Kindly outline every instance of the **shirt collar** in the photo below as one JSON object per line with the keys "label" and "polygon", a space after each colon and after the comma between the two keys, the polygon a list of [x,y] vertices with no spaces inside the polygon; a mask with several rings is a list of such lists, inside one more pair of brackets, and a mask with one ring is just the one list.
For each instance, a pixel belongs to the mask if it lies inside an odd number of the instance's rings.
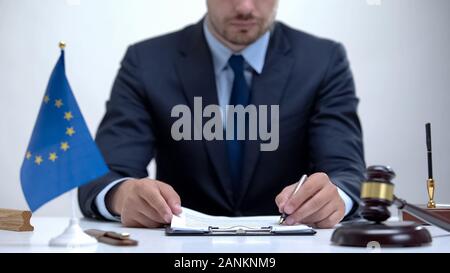
{"label": "shirt collar", "polygon": [[244,58],[247,64],[253,68],[260,75],[263,69],[268,46],[270,38],[270,31],[268,31],[264,34],[257,40],[248,46],[240,52],[235,53],[224,45],[211,33],[207,24],[207,18],[204,19],[203,26],[204,32],[207,43],[212,53],[213,60],[216,73],[221,71],[227,67],[229,58],[234,54],[241,54]]}

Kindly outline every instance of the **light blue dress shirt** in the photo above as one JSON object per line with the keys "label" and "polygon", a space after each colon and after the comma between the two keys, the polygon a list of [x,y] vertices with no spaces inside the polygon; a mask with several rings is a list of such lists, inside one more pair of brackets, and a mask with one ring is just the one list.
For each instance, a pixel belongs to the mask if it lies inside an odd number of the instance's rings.
{"label": "light blue dress shirt", "polygon": [[[226,111],[231,95],[234,76],[233,70],[228,66],[228,61],[233,54],[238,54],[242,55],[246,63],[244,73],[248,86],[251,86],[252,77],[253,73],[261,74],[264,66],[265,60],[270,38],[270,32],[268,31],[257,40],[248,46],[240,52],[236,53],[231,50],[224,45],[216,38],[213,35],[208,28],[207,19],[205,19],[203,26],[206,41],[211,51],[215,73],[218,101],[221,109],[223,125],[226,126]],[[96,204],[99,211],[102,216],[110,220],[120,220],[120,218],[113,216],[106,207],[105,200],[106,195],[110,189],[119,183],[131,178],[124,178],[113,182],[100,192],[96,198]],[[349,213],[353,206],[353,201],[345,192],[338,188],[338,192],[345,204],[345,216]]]}
{"label": "light blue dress shirt", "polygon": [[245,61],[244,69],[245,68],[244,74],[248,86],[251,86],[251,84],[253,73],[261,74],[264,64],[270,37],[270,32],[267,32],[258,39],[258,40],[251,44],[239,53],[235,53],[220,42],[209,30],[207,24],[207,18],[204,21],[203,27],[207,43],[211,51],[213,62],[216,82],[218,101],[221,109],[223,125],[226,129],[227,119],[226,110],[230,100],[234,78],[234,72],[228,64],[230,57],[234,54],[242,55]]}

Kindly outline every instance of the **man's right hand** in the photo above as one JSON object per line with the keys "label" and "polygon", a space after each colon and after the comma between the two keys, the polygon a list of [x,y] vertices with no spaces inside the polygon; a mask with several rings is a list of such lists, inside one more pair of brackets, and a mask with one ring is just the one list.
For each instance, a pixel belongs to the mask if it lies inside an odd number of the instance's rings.
{"label": "man's right hand", "polygon": [[121,220],[124,225],[130,227],[141,227],[156,228],[170,223],[173,215],[177,215],[181,213],[181,204],[180,197],[170,185],[159,181],[146,178],[138,180],[126,180],[109,192],[106,197],[106,202],[107,206],[112,212],[121,216]]}

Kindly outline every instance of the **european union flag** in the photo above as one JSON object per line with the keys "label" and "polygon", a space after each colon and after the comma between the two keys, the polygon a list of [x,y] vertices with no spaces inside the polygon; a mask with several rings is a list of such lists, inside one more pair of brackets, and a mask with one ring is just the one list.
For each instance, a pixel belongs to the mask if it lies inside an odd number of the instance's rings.
{"label": "european union flag", "polygon": [[61,55],[52,73],[40,110],[25,157],[21,170],[21,185],[29,207],[33,212],[50,200],[72,189],[82,185],[107,173],[108,169],[97,147],[90,134],[68,82],[65,72],[64,50],[61,50]]}

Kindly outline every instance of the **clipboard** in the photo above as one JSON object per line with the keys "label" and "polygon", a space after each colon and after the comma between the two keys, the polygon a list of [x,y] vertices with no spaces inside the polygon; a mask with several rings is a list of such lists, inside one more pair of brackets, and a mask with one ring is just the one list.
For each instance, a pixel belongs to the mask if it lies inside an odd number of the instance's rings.
{"label": "clipboard", "polygon": [[209,226],[207,230],[199,229],[175,229],[169,226],[167,226],[164,233],[168,236],[311,236],[317,233],[314,229],[299,229],[279,230],[275,229],[271,226],[256,228],[243,226],[239,226],[227,227],[225,228]]}

